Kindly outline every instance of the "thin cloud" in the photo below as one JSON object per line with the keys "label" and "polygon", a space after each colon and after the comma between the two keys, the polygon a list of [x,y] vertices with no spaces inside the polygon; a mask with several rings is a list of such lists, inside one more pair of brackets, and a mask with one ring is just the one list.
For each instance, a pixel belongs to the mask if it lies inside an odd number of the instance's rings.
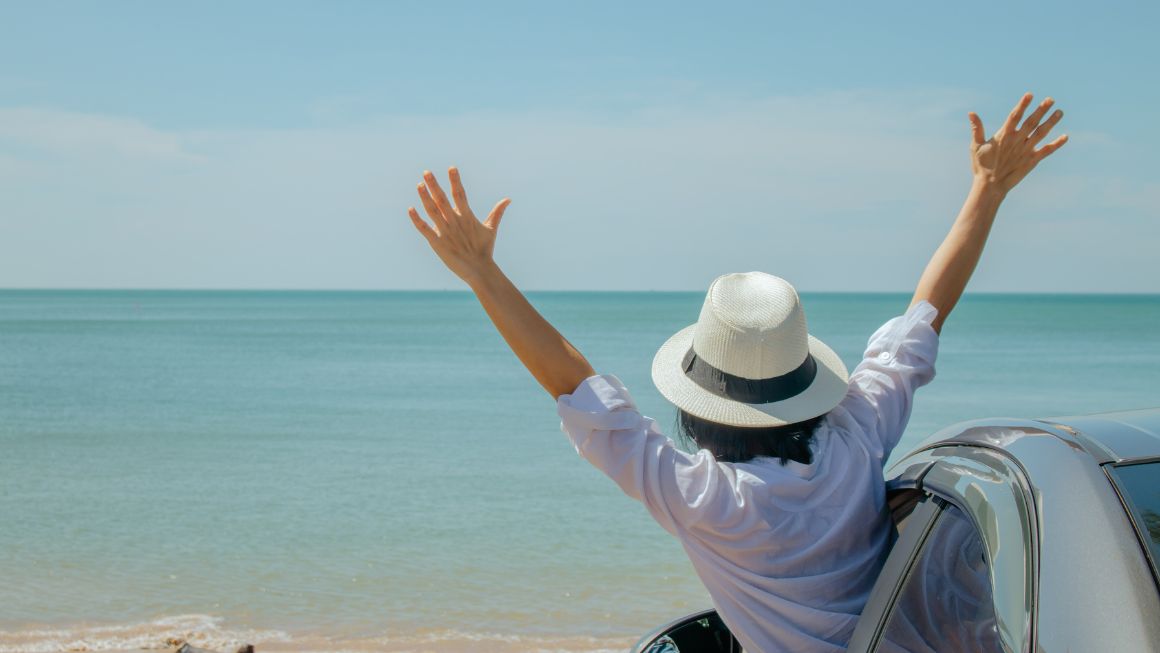
{"label": "thin cloud", "polygon": [[182,147],[181,135],[154,128],[136,119],[38,108],[0,108],[0,147],[15,148],[32,148],[39,152],[52,152],[74,157],[91,154],[186,160],[194,157]]}
{"label": "thin cloud", "polygon": [[[138,287],[462,288],[422,243],[405,217],[420,170],[461,166],[476,206],[485,209],[504,195],[514,198],[496,254],[515,279],[533,288],[700,289],[715,275],[734,269],[766,269],[782,274],[807,290],[883,290],[908,288],[953,218],[970,182],[965,112],[972,98],[962,91],[943,89],[895,93],[855,91],[796,96],[741,98],[706,97],[694,102],[599,116],[553,111],[475,113],[451,116],[385,116],[371,121],[297,130],[169,131],[129,118],[32,109],[0,109],[0,166],[38,165],[37,176],[6,175],[0,182],[0,273],[8,286]],[[1065,193],[1070,183],[1047,165],[1019,192],[1018,212],[1043,216],[1065,196],[1072,215],[1106,221],[1109,206],[1128,217],[1155,210],[1156,187],[1112,178],[1100,194]],[[1007,275],[998,289],[1018,289],[1019,261],[995,262]],[[1054,252],[1075,246],[1068,231],[1039,237]],[[1056,289],[1051,278],[1031,276],[1027,289]],[[1143,262],[1140,278],[1160,279],[1155,263]],[[83,247],[62,242],[78,232],[87,238]],[[1130,290],[1160,290],[1139,281]],[[1058,290],[1071,285],[1063,271]]]}

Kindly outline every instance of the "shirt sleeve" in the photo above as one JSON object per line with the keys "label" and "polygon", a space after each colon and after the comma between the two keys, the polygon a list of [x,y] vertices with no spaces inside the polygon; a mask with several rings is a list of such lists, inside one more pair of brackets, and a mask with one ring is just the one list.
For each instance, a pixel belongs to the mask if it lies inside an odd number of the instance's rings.
{"label": "shirt sleeve", "polygon": [[561,428],[568,436],[579,454],[617,483],[626,494],[642,502],[659,524],[674,535],[695,527],[697,523],[709,516],[715,521],[733,519],[743,503],[735,493],[736,473],[732,468],[718,463],[707,450],[689,454],[677,448],[672,441],[658,430],[655,420],[641,415],[624,385],[614,375],[595,375],[583,381],[573,393],[558,396],[558,412],[561,418]]}
{"label": "shirt sleeve", "polygon": [[932,380],[936,374],[934,366],[938,351],[939,337],[931,325],[937,314],[937,308],[923,300],[909,308],[907,312],[886,322],[870,338],[862,360],[851,375],[848,392],[840,405],[861,430],[868,435],[874,452],[884,462],[898,442],[909,420],[915,391]]}

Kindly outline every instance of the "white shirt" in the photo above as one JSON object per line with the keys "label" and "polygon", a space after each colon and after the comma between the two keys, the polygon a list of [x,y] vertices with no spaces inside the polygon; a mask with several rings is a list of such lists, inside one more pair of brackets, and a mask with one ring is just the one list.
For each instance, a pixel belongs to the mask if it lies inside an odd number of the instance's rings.
{"label": "white shirt", "polygon": [[812,464],[761,457],[746,463],[720,463],[706,450],[686,454],[661,432],[653,419],[641,415],[624,385],[611,374],[589,376],[574,392],[557,398],[561,425],[580,455],[613,479],[626,494],[642,502],[660,525],[679,539],[725,624],[750,653],[844,651],[888,551],[892,522],[886,505],[883,464],[902,434],[910,414],[914,391],[933,379],[939,339],[931,324],[938,311],[924,300],[882,326],[871,336],[862,361],[851,374],[848,392],[840,404],[829,412],[814,432]]}

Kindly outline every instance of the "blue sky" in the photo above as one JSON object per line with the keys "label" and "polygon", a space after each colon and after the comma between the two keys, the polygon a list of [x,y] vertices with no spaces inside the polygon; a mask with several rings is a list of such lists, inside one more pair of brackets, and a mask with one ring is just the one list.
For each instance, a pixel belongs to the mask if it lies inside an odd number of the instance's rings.
{"label": "blue sky", "polygon": [[478,206],[512,196],[495,256],[517,282],[529,289],[703,289],[718,273],[760,269],[784,276],[803,290],[908,290],[948,227],[969,185],[967,110],[978,111],[991,132],[1024,90],[1057,98],[1071,143],[1041,166],[1006,202],[973,291],[1160,292],[1160,133],[1155,70],[1160,50],[1148,33],[1160,17],[1156,3],[1061,3],[1013,6],[1003,3],[586,3],[256,2],[0,3],[0,287],[345,288],[461,288],[413,231],[406,214],[420,170],[458,164]]}

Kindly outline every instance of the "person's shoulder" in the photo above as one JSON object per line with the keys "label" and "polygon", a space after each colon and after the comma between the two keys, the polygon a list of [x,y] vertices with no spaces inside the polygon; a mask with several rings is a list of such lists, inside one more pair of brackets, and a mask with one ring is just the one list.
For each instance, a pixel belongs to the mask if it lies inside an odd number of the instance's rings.
{"label": "person's shoulder", "polygon": [[841,438],[861,433],[865,430],[852,412],[853,408],[848,400],[849,392],[846,398],[826,414],[815,429],[815,439],[822,433],[827,434],[828,439]]}
{"label": "person's shoulder", "polygon": [[856,411],[865,409],[860,403],[845,402],[833,408],[819,424],[815,436],[820,446],[825,448],[828,455],[840,458],[851,457],[851,447],[856,447],[855,450],[864,451],[875,440],[866,428],[866,419],[859,420]]}

